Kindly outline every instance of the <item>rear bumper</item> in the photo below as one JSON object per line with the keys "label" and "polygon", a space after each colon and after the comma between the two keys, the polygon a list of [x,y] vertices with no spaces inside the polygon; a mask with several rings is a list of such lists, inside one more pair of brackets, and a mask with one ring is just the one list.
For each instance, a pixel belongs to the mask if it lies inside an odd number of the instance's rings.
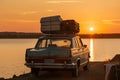
{"label": "rear bumper", "polygon": [[54,63],[25,63],[26,66],[30,68],[35,68],[48,69],[71,69],[76,67],[76,64],[72,63],[73,64],[68,64]]}

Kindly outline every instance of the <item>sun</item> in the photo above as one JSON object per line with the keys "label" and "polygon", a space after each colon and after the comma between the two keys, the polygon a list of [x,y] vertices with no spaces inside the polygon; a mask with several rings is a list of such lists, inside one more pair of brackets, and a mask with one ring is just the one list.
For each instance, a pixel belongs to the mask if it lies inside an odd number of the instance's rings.
{"label": "sun", "polygon": [[94,31],[94,27],[92,25],[89,29],[91,32]]}

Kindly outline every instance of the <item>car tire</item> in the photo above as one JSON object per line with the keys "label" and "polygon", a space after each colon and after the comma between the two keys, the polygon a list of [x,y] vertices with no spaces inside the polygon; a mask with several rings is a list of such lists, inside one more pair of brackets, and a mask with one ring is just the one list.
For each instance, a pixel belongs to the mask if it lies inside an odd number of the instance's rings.
{"label": "car tire", "polygon": [[89,70],[89,59],[87,63],[83,68],[84,72],[85,71]]}
{"label": "car tire", "polygon": [[72,73],[73,77],[78,77],[79,75],[79,65],[77,65],[76,68],[73,69]]}
{"label": "car tire", "polygon": [[36,76],[38,76],[39,72],[39,68],[31,68],[31,73]]}

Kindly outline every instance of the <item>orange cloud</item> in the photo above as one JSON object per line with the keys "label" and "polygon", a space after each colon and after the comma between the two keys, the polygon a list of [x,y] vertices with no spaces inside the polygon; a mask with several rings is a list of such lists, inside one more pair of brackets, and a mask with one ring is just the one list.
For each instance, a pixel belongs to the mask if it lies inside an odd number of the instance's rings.
{"label": "orange cloud", "polygon": [[54,10],[50,9],[48,9],[47,12],[54,12]]}
{"label": "orange cloud", "polygon": [[108,24],[120,25],[120,19],[113,19],[109,20],[102,20],[103,23]]}
{"label": "orange cloud", "polygon": [[81,3],[81,1],[79,0],[61,0],[59,1],[53,0],[49,1],[46,1],[46,3],[50,3],[54,4],[59,3]]}
{"label": "orange cloud", "polygon": [[26,23],[31,22],[38,22],[38,20],[31,20],[19,19],[4,19],[4,22],[24,22],[22,23],[28,22]]}
{"label": "orange cloud", "polygon": [[41,12],[39,11],[28,11],[20,13],[21,15],[25,15],[34,14],[39,14]]}

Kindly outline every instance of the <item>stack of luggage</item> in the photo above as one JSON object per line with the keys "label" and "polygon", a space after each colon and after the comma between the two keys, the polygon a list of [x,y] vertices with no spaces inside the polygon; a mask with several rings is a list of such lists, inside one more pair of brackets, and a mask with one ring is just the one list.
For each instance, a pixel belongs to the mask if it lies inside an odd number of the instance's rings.
{"label": "stack of luggage", "polygon": [[61,30],[66,33],[66,32],[69,33],[78,33],[79,31],[79,23],[75,22],[75,20],[63,20],[61,23]]}
{"label": "stack of luggage", "polygon": [[41,32],[47,34],[60,34],[63,33],[61,34],[68,33],[74,34],[79,32],[79,23],[78,23],[74,20],[62,20],[62,19],[59,15],[57,16],[43,17],[42,17],[40,21],[41,25]]}

